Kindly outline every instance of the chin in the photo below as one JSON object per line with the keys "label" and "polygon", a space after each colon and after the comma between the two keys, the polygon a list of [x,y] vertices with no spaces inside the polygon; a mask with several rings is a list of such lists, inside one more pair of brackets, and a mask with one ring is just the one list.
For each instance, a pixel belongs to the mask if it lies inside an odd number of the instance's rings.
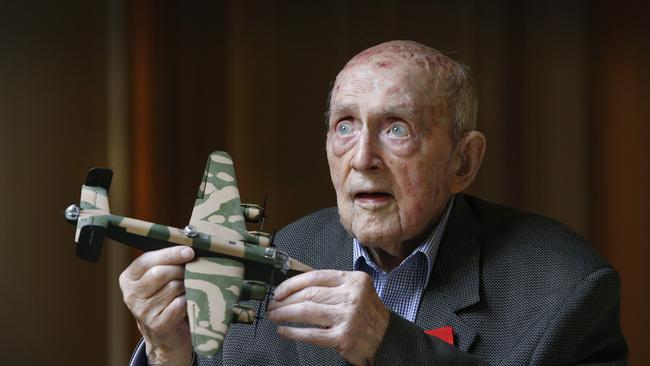
{"label": "chin", "polygon": [[[389,251],[389,247],[398,244],[401,231],[401,227],[399,217],[394,217],[394,215],[383,215],[371,214],[363,212],[353,216],[349,230],[364,246],[373,247],[378,247],[383,249]],[[345,225],[346,229],[349,228]]]}

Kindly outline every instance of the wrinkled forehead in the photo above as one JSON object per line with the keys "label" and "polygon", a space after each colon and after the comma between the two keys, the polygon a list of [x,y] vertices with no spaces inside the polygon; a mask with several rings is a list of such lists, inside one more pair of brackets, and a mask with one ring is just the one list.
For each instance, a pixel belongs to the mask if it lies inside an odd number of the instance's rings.
{"label": "wrinkled forehead", "polygon": [[387,66],[389,61],[380,59],[377,63],[353,65],[345,68],[338,75],[332,91],[332,99],[342,98],[349,96],[357,96],[370,93],[375,94],[398,96],[414,95],[431,95],[434,82],[433,78],[428,74],[405,64],[394,64]]}
{"label": "wrinkled forehead", "polygon": [[438,83],[433,75],[425,69],[419,68],[408,62],[403,62],[381,56],[373,57],[372,62],[348,65],[338,75],[331,94],[330,106],[331,112],[340,104],[348,104],[358,102],[370,102],[382,104],[392,104],[411,105],[414,110],[422,107],[438,105],[442,101],[437,87]]}

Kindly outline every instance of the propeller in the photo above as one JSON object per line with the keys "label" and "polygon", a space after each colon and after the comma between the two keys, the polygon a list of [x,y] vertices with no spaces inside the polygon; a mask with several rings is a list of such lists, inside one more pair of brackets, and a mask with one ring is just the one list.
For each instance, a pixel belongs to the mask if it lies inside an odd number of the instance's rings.
{"label": "propeller", "polygon": [[267,204],[268,194],[267,192],[264,197],[263,203],[262,203],[260,215],[261,216],[260,229],[258,230],[263,231],[266,215],[266,208]]}
{"label": "propeller", "polygon": [[269,301],[273,299],[273,293],[275,286],[273,285],[274,277],[274,272],[276,271],[271,271],[271,273],[269,283],[269,288],[266,294],[266,297],[264,301],[259,301],[258,308],[256,315],[255,327],[254,332],[254,339],[256,338],[258,327],[259,321],[261,317],[260,313],[261,315],[262,304],[265,303],[264,312],[266,313],[268,306]]}
{"label": "propeller", "polygon": [[277,231],[277,229],[274,229],[273,233],[271,235],[270,244],[269,242],[269,247],[273,248],[274,246],[275,248],[274,242]]}
{"label": "propeller", "polygon": [[[259,302],[256,317],[254,335],[254,339],[256,338],[259,320],[261,316],[260,316],[262,305],[262,303],[265,303],[264,311],[266,314],[268,307],[269,301],[273,299],[274,293],[274,275],[275,271],[271,271],[269,282],[269,288],[267,292],[265,300]],[[269,246],[270,247],[275,247],[274,242],[275,236],[277,232],[277,228],[271,236],[271,240]],[[266,207],[266,197],[265,195],[264,203],[264,207]],[[262,220],[263,220],[265,216],[262,214]],[[265,211],[263,207],[262,213]],[[264,222],[262,221],[262,226]]]}

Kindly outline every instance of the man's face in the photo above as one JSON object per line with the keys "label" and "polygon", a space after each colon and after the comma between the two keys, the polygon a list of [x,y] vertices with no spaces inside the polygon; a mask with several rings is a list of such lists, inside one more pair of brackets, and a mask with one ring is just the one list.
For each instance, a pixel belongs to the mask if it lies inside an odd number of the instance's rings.
{"label": "man's face", "polygon": [[415,241],[422,240],[438,219],[450,195],[451,161],[454,150],[444,104],[438,96],[433,79],[424,67],[403,60],[378,56],[376,60],[349,66],[340,73],[333,88],[326,148],[331,177],[337,196],[338,208],[343,226],[366,246],[383,250],[395,256],[404,254],[404,250],[412,251]]}

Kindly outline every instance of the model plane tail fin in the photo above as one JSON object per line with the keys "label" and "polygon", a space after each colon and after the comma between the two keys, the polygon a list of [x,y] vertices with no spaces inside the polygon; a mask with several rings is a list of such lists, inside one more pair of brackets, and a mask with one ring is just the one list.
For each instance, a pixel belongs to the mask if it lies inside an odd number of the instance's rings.
{"label": "model plane tail fin", "polygon": [[[85,260],[93,262],[97,261],[101,254],[101,249],[109,221],[110,213],[110,209],[108,199],[108,193],[112,178],[112,172],[110,169],[98,168],[93,168],[88,173],[85,184],[82,186],[80,203],[77,209],[77,227],[75,239],[76,245],[75,250],[78,257]],[[70,219],[66,211],[66,219]]]}

